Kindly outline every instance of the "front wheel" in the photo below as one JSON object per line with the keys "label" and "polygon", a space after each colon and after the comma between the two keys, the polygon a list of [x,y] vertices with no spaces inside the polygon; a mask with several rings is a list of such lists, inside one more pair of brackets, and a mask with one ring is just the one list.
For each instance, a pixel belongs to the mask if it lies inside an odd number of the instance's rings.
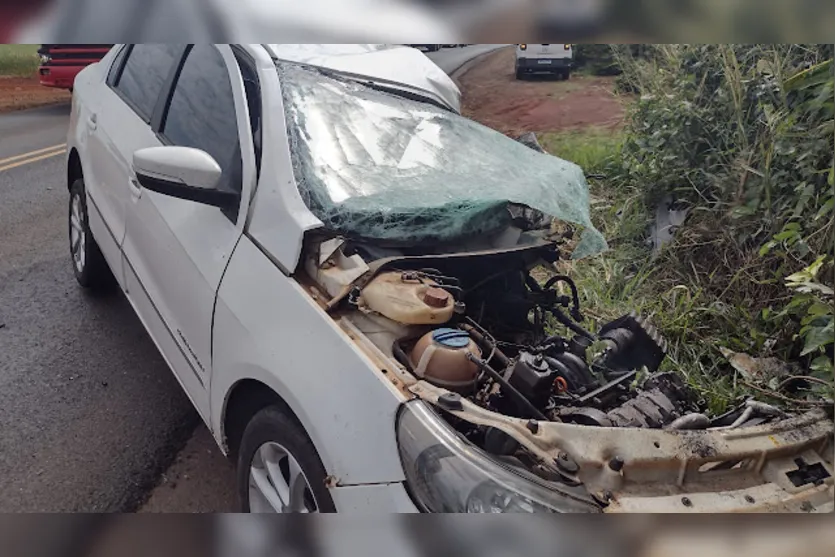
{"label": "front wheel", "polygon": [[68,223],[70,247],[73,269],[77,281],[82,287],[95,289],[107,287],[113,280],[112,274],[91,232],[89,225],[87,200],[84,181],[80,179],[73,182],[70,192]]}
{"label": "front wheel", "polygon": [[279,406],[271,406],[259,411],[246,427],[241,444],[237,468],[238,488],[244,512],[263,513],[328,513],[336,510],[331,496],[325,484],[326,472],[313,445],[300,425]]}

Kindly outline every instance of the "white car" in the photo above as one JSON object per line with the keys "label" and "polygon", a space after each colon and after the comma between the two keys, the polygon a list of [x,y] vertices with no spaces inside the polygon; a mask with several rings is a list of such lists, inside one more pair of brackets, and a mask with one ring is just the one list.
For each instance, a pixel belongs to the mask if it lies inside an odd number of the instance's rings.
{"label": "white car", "polygon": [[516,52],[515,71],[516,79],[522,79],[534,73],[549,73],[557,75],[564,79],[569,79],[573,60],[573,49],[571,44],[516,44]]}
{"label": "white car", "polygon": [[[606,245],[590,221],[586,180],[578,166],[539,152],[460,116],[460,94],[450,78],[416,49],[378,45],[116,45],[102,61],[82,71],[76,80],[68,142],[69,232],[73,266],[79,284],[89,288],[117,282],[223,451],[237,462],[239,490],[244,511],[373,512],[427,511],[496,512],[701,511],[832,508],[831,422],[819,412],[786,418],[765,404],[748,405],[719,416],[704,416],[675,374],[652,373],[639,383],[637,373],[656,372],[666,345],[656,330],[637,316],[625,316],[592,333],[583,328],[577,293],[570,278],[556,275],[540,285],[528,271],[573,250],[575,256],[600,252]],[[587,359],[592,339],[607,350]],[[572,334],[555,334],[558,321]]]}

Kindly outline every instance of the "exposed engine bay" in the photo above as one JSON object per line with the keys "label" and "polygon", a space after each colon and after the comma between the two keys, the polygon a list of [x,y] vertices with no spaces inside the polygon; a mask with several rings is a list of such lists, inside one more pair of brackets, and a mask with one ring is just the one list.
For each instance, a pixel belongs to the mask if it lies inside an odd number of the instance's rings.
{"label": "exposed engine bay", "polygon": [[[411,393],[433,403],[462,436],[488,453],[548,480],[574,485],[585,484],[604,505],[612,498],[613,491],[628,489],[623,470],[639,463],[655,466],[653,482],[642,482],[641,493],[668,494],[688,481],[704,480],[704,459],[710,460],[716,472],[760,467],[758,474],[766,472],[765,455],[758,464],[747,458],[726,458],[714,447],[715,439],[738,429],[787,423],[794,418],[775,406],[751,399],[720,415],[709,415],[704,403],[679,372],[661,370],[666,358],[667,342],[653,325],[634,312],[603,324],[595,331],[585,330],[580,293],[570,277],[547,272],[542,280],[535,280],[531,270],[554,263],[560,255],[554,243],[544,242],[523,247],[434,256],[401,254],[378,258],[361,246],[335,241],[320,245],[305,267],[315,284],[327,292],[327,309],[340,316],[354,334],[364,337],[383,361],[396,362]],[[812,479],[831,488],[831,462],[823,462],[819,452],[831,441],[817,429],[813,440],[799,441],[794,449],[817,448],[805,455],[804,466],[819,465],[819,476]],[[801,465],[785,456],[773,473],[787,486],[784,468]],[[587,433],[568,441],[566,431]],[[666,432],[637,437],[637,430]],[[547,424],[561,424],[552,435]],[[676,447],[660,449],[671,438]],[[646,452],[670,450],[661,457]],[[748,438],[749,451],[756,453],[755,444]],[[552,446],[544,446],[543,437],[551,437]],[[632,469],[633,480],[645,474]],[[807,424],[823,418],[806,416]],[[703,431],[706,437],[686,437]],[[621,439],[612,433],[622,429]]]}
{"label": "exposed engine bay", "polygon": [[[665,357],[667,344],[656,328],[633,312],[605,324],[596,332],[585,331],[578,289],[569,276],[552,275],[541,284],[527,270],[531,253],[497,255],[489,262],[451,258],[433,261],[447,268],[414,268],[419,261],[406,259],[382,269],[361,287],[354,287],[344,303],[380,322],[382,317],[398,329],[389,347],[386,339],[380,347],[416,377],[465,397],[485,408],[509,416],[596,426],[692,429],[735,425],[777,417],[781,413],[762,404],[739,421],[742,412],[710,419],[700,412],[697,397],[675,372],[657,373]],[[556,252],[543,249],[533,251],[552,259]]]}

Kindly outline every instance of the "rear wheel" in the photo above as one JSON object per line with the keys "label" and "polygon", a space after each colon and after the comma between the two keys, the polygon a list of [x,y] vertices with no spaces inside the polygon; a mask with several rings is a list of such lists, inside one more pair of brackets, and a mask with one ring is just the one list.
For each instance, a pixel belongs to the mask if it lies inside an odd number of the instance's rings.
{"label": "rear wheel", "polygon": [[68,221],[70,249],[74,272],[76,279],[81,286],[94,289],[103,288],[110,285],[113,279],[112,274],[90,230],[85,186],[83,179],[78,179],[73,184],[70,190],[69,212]]}
{"label": "rear wheel", "polygon": [[244,512],[260,513],[320,513],[335,512],[335,506],[326,486],[326,472],[312,443],[300,425],[279,406],[270,406],[257,413],[246,427],[241,444],[237,468],[238,488]]}

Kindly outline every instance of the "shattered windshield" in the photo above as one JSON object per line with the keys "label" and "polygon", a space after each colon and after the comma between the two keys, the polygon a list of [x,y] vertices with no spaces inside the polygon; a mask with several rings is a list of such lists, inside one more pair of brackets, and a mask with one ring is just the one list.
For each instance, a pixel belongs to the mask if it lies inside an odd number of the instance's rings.
{"label": "shattered windshield", "polygon": [[296,180],[306,205],[327,227],[349,237],[414,244],[451,241],[501,231],[511,223],[509,204],[523,204],[583,229],[581,240],[573,252],[574,259],[597,253],[607,248],[602,235],[590,224],[588,184],[579,166],[550,155],[542,154],[480,124],[429,103],[409,99],[295,64],[278,63]]}

